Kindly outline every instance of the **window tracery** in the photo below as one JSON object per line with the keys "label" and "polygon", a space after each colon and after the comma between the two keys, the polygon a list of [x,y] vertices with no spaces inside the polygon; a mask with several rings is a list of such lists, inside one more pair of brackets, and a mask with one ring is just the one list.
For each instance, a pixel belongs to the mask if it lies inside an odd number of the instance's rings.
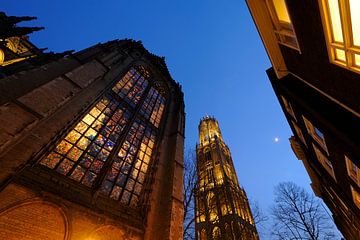
{"label": "window tracery", "polygon": [[40,160],[39,164],[86,186],[92,188],[99,186],[101,194],[126,205],[134,206],[138,204],[145,180],[150,167],[155,145],[158,140],[160,123],[165,109],[166,98],[153,87],[150,77],[150,72],[142,66],[135,66],[130,69],[80,120],[60,141],[51,151]]}

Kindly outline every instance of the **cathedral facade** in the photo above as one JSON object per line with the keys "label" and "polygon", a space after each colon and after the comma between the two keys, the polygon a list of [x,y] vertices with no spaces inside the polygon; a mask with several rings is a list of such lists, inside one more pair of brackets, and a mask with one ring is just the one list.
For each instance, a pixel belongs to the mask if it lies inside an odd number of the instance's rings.
{"label": "cathedral facade", "polygon": [[182,221],[183,215],[182,192],[183,182],[184,104],[181,86],[172,79],[167,69],[164,59],[150,53],[138,42],[131,40],[115,40],[103,44],[99,44],[65,57],[49,58],[28,58],[1,68],[0,129],[0,227],[0,239],[53,239],[96,240],[107,239],[182,239]]}
{"label": "cathedral facade", "polygon": [[219,239],[230,240],[236,239],[257,240],[259,239],[250,208],[245,191],[239,185],[236,173],[234,168],[230,151],[223,139],[221,133],[217,120],[212,117],[207,116],[200,121],[199,128],[199,135],[200,143],[196,147],[198,181],[195,193],[195,213],[196,219],[195,223],[196,235],[196,239],[201,240],[215,240]]}

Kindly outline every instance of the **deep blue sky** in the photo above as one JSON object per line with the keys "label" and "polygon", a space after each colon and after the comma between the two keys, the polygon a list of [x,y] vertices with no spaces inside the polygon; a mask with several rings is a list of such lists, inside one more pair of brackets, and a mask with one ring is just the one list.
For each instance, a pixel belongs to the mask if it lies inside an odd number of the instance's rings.
{"label": "deep blue sky", "polygon": [[[271,205],[273,198],[273,186],[282,181],[293,181],[310,191],[310,181],[301,161],[297,160],[291,150],[288,138],[292,135],[265,72],[271,65],[246,5],[243,0],[229,0],[223,1],[215,0],[179,1],[159,0],[138,1],[132,0],[109,0],[105,1],[91,0],[83,1],[55,0],[51,1],[47,0],[4,0],[1,7],[8,15],[24,15],[37,16],[38,20],[30,22],[34,26],[45,26],[45,30],[30,35],[30,39],[40,48],[47,47],[52,51],[59,52],[71,49],[80,50],[97,43],[119,38],[131,38],[142,41],[145,47],[154,54],[165,57],[170,72],[174,79],[182,84],[185,95],[186,113],[186,149],[194,148],[198,138],[197,128],[200,118],[206,114],[213,115],[218,119],[224,139],[231,151],[240,183],[245,189],[249,198],[258,201],[261,207],[266,210]],[[279,143],[274,141],[275,136],[279,138]]]}

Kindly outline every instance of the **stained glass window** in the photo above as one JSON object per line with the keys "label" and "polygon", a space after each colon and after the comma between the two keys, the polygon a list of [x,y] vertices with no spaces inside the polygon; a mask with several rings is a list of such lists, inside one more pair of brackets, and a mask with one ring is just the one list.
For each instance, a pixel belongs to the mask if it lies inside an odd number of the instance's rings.
{"label": "stained glass window", "polygon": [[55,148],[48,156],[41,160],[40,164],[44,165],[56,171],[88,186],[92,186],[105,162],[108,160],[108,157],[116,142],[130,118],[131,114],[117,101],[109,96],[102,99],[89,112],[67,135]]}
{"label": "stained glass window", "polygon": [[139,73],[135,68],[133,68],[111,89],[133,107],[135,107],[141,98],[141,97],[145,90],[148,84],[148,82],[144,76]]}
{"label": "stained glass window", "polygon": [[103,194],[110,196],[111,199],[118,200],[124,204],[136,205],[139,199],[139,196],[143,186],[154,146],[155,140],[155,133],[151,128],[146,126],[143,122],[138,119],[135,120],[130,129],[123,144],[115,157],[111,168],[107,173],[106,178],[103,183],[101,190]]}
{"label": "stained glass window", "polygon": [[[40,164],[89,187],[94,187],[96,181],[102,194],[125,205],[137,206],[149,167],[158,132],[158,128],[165,108],[165,98],[149,82],[150,73],[143,67],[133,67],[96,104],[55,147],[51,152],[40,160]],[[133,116],[138,111],[139,115]]]}
{"label": "stained glass window", "polygon": [[150,121],[155,127],[159,126],[163,111],[164,111],[165,101],[164,97],[155,89],[151,87],[144,102],[140,111],[140,112],[147,120],[150,116]]}

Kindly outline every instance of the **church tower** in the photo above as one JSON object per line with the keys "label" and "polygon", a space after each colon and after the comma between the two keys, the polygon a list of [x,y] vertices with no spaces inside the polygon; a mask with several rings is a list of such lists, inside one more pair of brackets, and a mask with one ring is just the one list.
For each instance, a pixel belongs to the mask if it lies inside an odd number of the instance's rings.
{"label": "church tower", "polygon": [[250,209],[247,197],[244,189],[240,188],[228,146],[224,143],[217,119],[207,116],[200,121],[199,128],[199,134],[200,144],[197,145],[197,165],[198,181],[195,200],[195,209],[196,221],[195,225],[196,231],[196,239],[200,240],[231,239],[247,239],[255,240],[259,239]]}

